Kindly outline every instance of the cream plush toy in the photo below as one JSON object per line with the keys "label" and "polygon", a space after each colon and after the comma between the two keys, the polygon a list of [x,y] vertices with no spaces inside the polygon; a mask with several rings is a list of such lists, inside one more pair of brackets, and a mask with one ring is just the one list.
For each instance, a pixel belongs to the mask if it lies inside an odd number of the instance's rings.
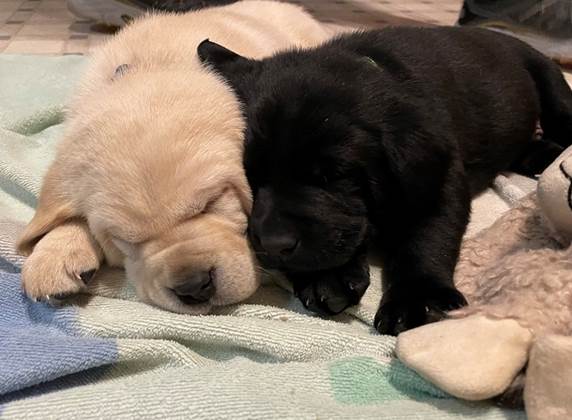
{"label": "cream plush toy", "polygon": [[396,352],[401,361],[424,377],[452,395],[469,400],[481,400],[524,390],[524,401],[529,419],[572,419],[572,147],[566,150],[540,177],[536,192],[528,196],[516,207],[508,211],[492,226],[464,243],[456,273],[456,283],[469,302],[469,306],[451,313],[449,319],[405,332],[398,337]]}

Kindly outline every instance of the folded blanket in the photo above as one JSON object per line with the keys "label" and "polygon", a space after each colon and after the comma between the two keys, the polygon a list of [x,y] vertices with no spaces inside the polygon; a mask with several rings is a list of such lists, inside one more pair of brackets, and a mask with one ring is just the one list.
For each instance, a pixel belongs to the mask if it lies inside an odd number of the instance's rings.
{"label": "folded blanket", "polygon": [[[373,269],[373,284],[360,305],[328,321],[308,313],[278,280],[266,283],[247,303],[219,309],[211,316],[191,316],[170,313],[138,302],[122,271],[104,268],[86,296],[77,297],[71,305],[56,308],[30,301],[21,295],[18,271],[22,260],[12,252],[15,238],[33,212],[41,178],[53,156],[55,142],[60,134],[64,102],[83,65],[83,58],[69,56],[60,58],[0,56],[0,229],[0,418],[84,418],[107,417],[117,418],[188,417],[215,418],[317,418],[436,419],[476,418],[483,419],[524,419],[524,412],[499,409],[490,403],[469,403],[451,398],[402,365],[393,355],[395,338],[379,335],[370,327],[380,296],[379,270]],[[469,235],[487,226],[512,205],[513,201],[534,185],[520,177],[502,178],[474,203],[475,213]]]}

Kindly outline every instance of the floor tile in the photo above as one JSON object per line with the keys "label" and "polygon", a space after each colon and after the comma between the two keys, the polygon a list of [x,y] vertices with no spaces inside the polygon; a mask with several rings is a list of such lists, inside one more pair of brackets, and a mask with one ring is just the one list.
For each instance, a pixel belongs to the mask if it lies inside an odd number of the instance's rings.
{"label": "floor tile", "polygon": [[8,36],[12,37],[22,29],[23,25],[21,24],[11,24],[7,25],[4,25],[0,26],[0,35],[4,36]]}
{"label": "floor tile", "polygon": [[[90,22],[74,16],[68,11],[65,0],[0,0],[0,51],[14,53],[58,54],[87,53],[102,43],[109,35],[96,31],[97,26]],[[300,4],[312,12],[316,17],[329,25],[340,27],[378,28],[388,25],[411,24],[421,25],[432,24],[454,24],[462,0],[291,0],[292,3]]]}
{"label": "floor tile", "polygon": [[12,54],[16,53],[31,54],[39,54],[58,55],[63,53],[64,40],[54,39],[24,39],[16,38],[10,42],[3,52]]}
{"label": "floor tile", "polygon": [[19,32],[19,35],[26,36],[39,36],[43,35],[60,36],[63,38],[69,36],[69,31],[70,23],[60,23],[38,24],[28,23],[23,26]]}

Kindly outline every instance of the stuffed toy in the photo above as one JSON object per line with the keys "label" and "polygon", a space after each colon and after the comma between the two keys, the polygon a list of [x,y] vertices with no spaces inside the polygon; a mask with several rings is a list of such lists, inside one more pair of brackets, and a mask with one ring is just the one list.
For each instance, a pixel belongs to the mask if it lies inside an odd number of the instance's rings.
{"label": "stuffed toy", "polygon": [[396,352],[402,362],[433,383],[454,396],[471,401],[522,395],[529,419],[572,419],[572,147],[564,151],[560,157],[540,175],[536,191],[527,196],[515,207],[504,214],[489,228],[464,242],[456,273],[456,283],[469,302],[469,306],[450,313],[446,320],[407,331],[398,336]]}

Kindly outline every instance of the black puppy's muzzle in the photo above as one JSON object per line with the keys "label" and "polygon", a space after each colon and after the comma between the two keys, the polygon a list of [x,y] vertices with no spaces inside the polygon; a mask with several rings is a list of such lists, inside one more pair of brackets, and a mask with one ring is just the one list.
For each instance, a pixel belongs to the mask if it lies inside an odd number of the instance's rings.
{"label": "black puppy's muzzle", "polygon": [[300,240],[296,235],[289,231],[275,232],[260,232],[255,229],[249,229],[249,238],[257,257],[263,266],[270,268],[282,268],[287,266],[289,260],[295,256],[296,252],[300,246]]}
{"label": "black puppy's muzzle", "polygon": [[295,230],[284,216],[279,213],[276,208],[274,195],[272,190],[268,188],[261,188],[255,198],[253,211],[250,218],[249,225],[249,237],[252,245],[258,258],[263,265],[269,268],[280,268],[287,265],[288,261],[293,258],[300,247],[301,241]]}

